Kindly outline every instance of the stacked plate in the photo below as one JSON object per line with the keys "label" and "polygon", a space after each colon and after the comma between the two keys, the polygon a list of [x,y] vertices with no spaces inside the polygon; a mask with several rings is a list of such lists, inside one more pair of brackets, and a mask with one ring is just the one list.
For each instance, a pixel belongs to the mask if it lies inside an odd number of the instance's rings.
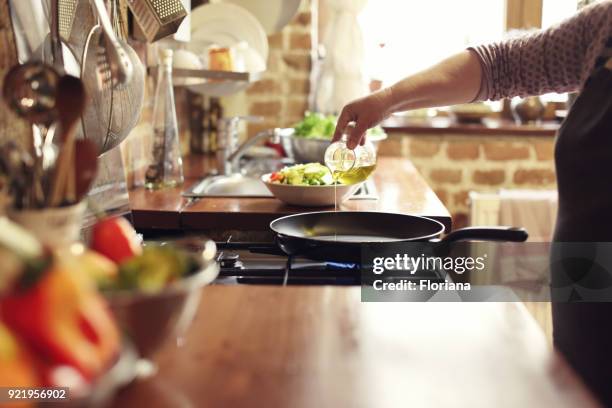
{"label": "stacked plate", "polygon": [[[191,39],[188,49],[205,62],[208,58],[208,50],[210,46],[228,47],[232,50],[236,71],[256,74],[265,70],[269,51],[266,33],[260,22],[252,14],[242,7],[229,3],[214,3],[196,7],[191,14]],[[203,81],[199,83],[186,85],[191,91],[212,96],[223,96],[238,92],[248,87],[249,83],[245,81],[240,82],[228,81]],[[204,62],[200,68],[206,68],[208,64]]]}
{"label": "stacked plate", "polygon": [[240,6],[252,13],[261,23],[267,34],[275,33],[281,30],[284,26],[288,24],[298,11],[301,0],[214,0],[212,3],[222,1],[232,3]]}

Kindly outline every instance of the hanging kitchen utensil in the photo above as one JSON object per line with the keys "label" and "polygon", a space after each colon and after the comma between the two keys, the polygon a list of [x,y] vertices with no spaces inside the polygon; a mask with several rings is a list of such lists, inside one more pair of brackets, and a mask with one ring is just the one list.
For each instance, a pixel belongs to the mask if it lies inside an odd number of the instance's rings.
{"label": "hanging kitchen utensil", "polygon": [[104,48],[106,52],[106,59],[110,67],[111,76],[110,78],[114,87],[124,85],[129,82],[133,74],[133,67],[130,59],[122,45],[118,41],[116,36],[106,8],[102,0],[91,0],[97,15],[101,27],[104,33]]}
{"label": "hanging kitchen utensil", "polygon": [[103,148],[105,144],[110,126],[112,106],[112,100],[113,90],[109,80],[103,78],[111,75],[109,66],[105,61],[106,55],[103,47],[102,30],[100,26],[96,25],[91,30],[87,38],[82,59],[82,73],[81,78],[86,91],[90,99],[83,113],[82,118],[84,138],[93,141],[101,153],[105,151]]}
{"label": "hanging kitchen utensil", "polygon": [[69,40],[73,25],[77,8],[77,0],[60,0],[58,7],[58,13],[59,29],[60,37],[67,41]]}
{"label": "hanging kitchen utensil", "polygon": [[7,104],[16,114],[34,124],[50,125],[57,118],[56,101],[57,86],[60,77],[57,71],[49,65],[39,62],[29,62],[24,64],[14,66],[5,76],[3,86],[3,93],[4,99]]}
{"label": "hanging kitchen utensil", "polygon": [[50,21],[50,31],[51,49],[53,62],[55,66],[63,67],[64,63],[62,45],[59,29],[59,0],[51,0]]}
{"label": "hanging kitchen utensil", "polygon": [[134,16],[145,37],[148,42],[153,42],[176,32],[182,21],[187,16],[187,12],[180,0],[128,0],[128,5]]}
{"label": "hanging kitchen utensil", "polygon": [[127,137],[129,133],[137,123],[141,112],[144,100],[145,80],[145,69],[140,59],[135,51],[127,42],[121,30],[122,25],[121,16],[118,10],[117,0],[113,0],[111,7],[111,18],[113,22],[113,27],[120,43],[129,57],[133,67],[133,72],[131,80],[124,86],[112,90],[112,108],[111,117],[108,132],[101,150],[107,151],[117,146]]}
{"label": "hanging kitchen utensil", "polygon": [[[32,61],[38,60],[53,67],[59,74],[67,74],[78,77],[81,73],[80,65],[71,49],[62,41],[60,33],[60,0],[41,1],[49,26],[49,32],[31,57]],[[34,143],[34,148],[32,152],[36,162],[35,168],[37,175],[36,180],[40,180],[43,184],[47,176],[44,174],[47,168],[53,164],[56,154],[52,141],[54,134],[53,117],[49,117],[48,120],[38,121],[33,128],[32,132]],[[47,186],[43,186],[43,190],[47,190]],[[52,113],[57,116],[57,111]],[[25,27],[26,31],[31,28]],[[81,133],[80,127],[77,132]],[[44,202],[44,197],[40,199]]]}
{"label": "hanging kitchen utensil", "polygon": [[88,36],[91,30],[97,23],[95,13],[89,1],[77,1],[74,13],[75,16],[71,28],[69,37],[65,39],[66,43],[73,52],[80,64],[82,64],[82,57],[84,54],[85,47]]}
{"label": "hanging kitchen utensil", "polygon": [[[111,79],[113,75],[110,69],[110,62],[105,51],[106,44],[101,24],[92,28],[88,36],[84,50],[82,79],[87,92],[92,98],[84,113],[83,120],[84,137],[94,142],[101,154],[119,145],[137,123],[144,99],[145,75],[144,67],[135,51],[122,39],[117,40],[130,61],[132,72],[130,80],[122,86],[116,87],[111,86]],[[118,18],[115,11],[111,10],[114,19]],[[112,8],[116,9],[114,3]]]}
{"label": "hanging kitchen utensil", "polygon": [[[296,214],[274,220],[269,226],[276,235],[280,248],[289,255],[300,255],[316,260],[355,263],[360,263],[360,245],[370,243],[391,243],[421,241],[438,241],[445,229],[442,223],[425,217],[390,213],[347,211],[327,211]],[[447,242],[470,240],[503,241],[523,242],[529,237],[525,229],[513,227],[473,227],[455,230],[441,239]]]}
{"label": "hanging kitchen utensil", "polygon": [[35,50],[33,60],[38,60],[51,65],[61,74],[65,73],[74,76],[80,76],[80,66],[72,51],[67,45],[62,42],[59,31],[59,9],[58,0],[51,0],[48,13],[48,18],[50,30],[49,33],[41,44],[39,49]]}

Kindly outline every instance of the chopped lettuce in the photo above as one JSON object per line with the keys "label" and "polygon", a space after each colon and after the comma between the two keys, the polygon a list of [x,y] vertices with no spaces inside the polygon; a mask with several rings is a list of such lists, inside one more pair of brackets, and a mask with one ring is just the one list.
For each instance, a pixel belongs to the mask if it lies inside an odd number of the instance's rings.
{"label": "chopped lettuce", "polygon": [[272,174],[271,181],[279,183],[293,185],[303,185],[314,186],[333,185],[333,179],[328,168],[321,164],[317,163],[309,163],[307,164],[300,164],[284,168],[278,172]]}
{"label": "chopped lettuce", "polygon": [[304,119],[294,126],[295,134],[297,136],[307,138],[331,138],[334,132],[336,124],[336,117],[332,115],[324,115],[320,113],[306,112]]}
{"label": "chopped lettuce", "polygon": [[[334,133],[337,121],[337,117],[334,115],[325,115],[320,113],[306,112],[303,120],[294,125],[294,135],[298,137],[309,138],[331,139]],[[377,136],[384,135],[384,131],[381,126],[377,126],[368,130],[367,135],[372,136]]]}

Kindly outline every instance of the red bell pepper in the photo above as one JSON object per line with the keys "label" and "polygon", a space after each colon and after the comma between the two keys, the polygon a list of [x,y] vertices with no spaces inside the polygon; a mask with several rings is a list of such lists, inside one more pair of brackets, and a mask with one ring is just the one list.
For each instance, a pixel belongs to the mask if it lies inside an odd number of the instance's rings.
{"label": "red bell pepper", "polygon": [[19,341],[9,329],[0,322],[0,386],[5,387],[36,387],[41,385],[41,384],[34,359],[27,348]]}
{"label": "red bell pepper", "polygon": [[51,365],[68,365],[80,372],[86,380],[91,380],[103,372],[116,358],[120,345],[120,337],[119,332],[103,298],[99,295],[89,277],[76,271],[68,270],[58,265],[49,270],[32,286],[14,292],[0,301],[0,318],[35,351]]}
{"label": "red bell pepper", "polygon": [[275,172],[271,174],[270,179],[271,182],[277,181],[281,182],[284,178],[283,174],[279,172]]}

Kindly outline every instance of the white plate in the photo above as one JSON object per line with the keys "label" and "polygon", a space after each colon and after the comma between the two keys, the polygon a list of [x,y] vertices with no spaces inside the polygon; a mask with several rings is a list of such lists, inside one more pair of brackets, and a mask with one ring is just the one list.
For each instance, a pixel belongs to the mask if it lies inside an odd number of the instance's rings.
{"label": "white plate", "polygon": [[362,183],[358,183],[350,185],[308,186],[282,184],[270,182],[270,178],[271,174],[265,174],[261,179],[273,195],[278,199],[288,204],[306,207],[314,207],[333,206],[335,201],[335,189],[337,189],[338,204],[339,204],[351,197],[358,189]]}
{"label": "white plate", "polygon": [[299,8],[301,0],[224,0],[224,2],[236,4],[244,8],[250,12],[259,20],[268,35],[280,31],[295,15]]}
{"label": "white plate", "polygon": [[264,29],[256,17],[242,7],[228,3],[220,3],[216,4],[206,4],[195,8],[191,14],[191,25],[192,39],[196,41],[206,39],[202,37],[214,32],[221,33],[238,39],[238,42],[244,41],[257,51],[264,61],[267,61],[268,54],[269,50],[267,37]]}

